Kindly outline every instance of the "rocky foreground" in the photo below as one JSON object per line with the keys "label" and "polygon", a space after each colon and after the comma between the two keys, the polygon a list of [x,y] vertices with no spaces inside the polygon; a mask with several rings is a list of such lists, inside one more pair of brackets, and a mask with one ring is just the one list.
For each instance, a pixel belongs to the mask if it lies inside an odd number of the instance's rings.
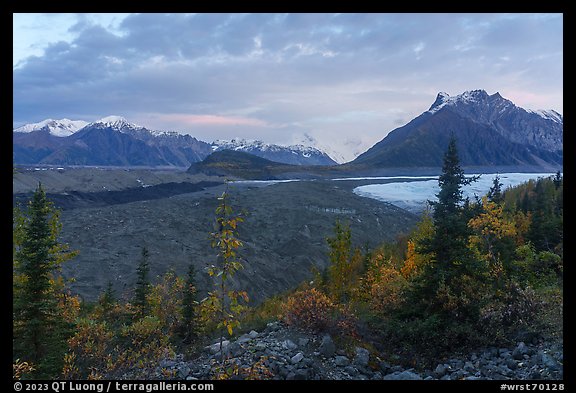
{"label": "rocky foreground", "polygon": [[[507,380],[556,380],[563,379],[563,343],[553,343],[536,340],[529,342],[519,342],[511,348],[500,348],[492,347],[471,353],[466,357],[456,357],[440,363],[433,369],[419,370],[390,364],[382,360],[364,348],[355,347],[351,354],[336,346],[330,335],[317,336],[296,331],[279,322],[271,322],[262,332],[252,331],[239,337],[233,341],[225,340],[222,344],[224,354],[228,357],[228,365],[237,365],[236,369],[247,373],[252,368],[252,373],[263,379],[286,380]],[[206,347],[202,356],[190,361],[185,361],[182,355],[162,361],[151,377],[193,380],[214,379],[213,366],[221,357],[220,350],[220,340]],[[253,368],[257,361],[260,367]],[[246,377],[232,376],[238,379]]]}

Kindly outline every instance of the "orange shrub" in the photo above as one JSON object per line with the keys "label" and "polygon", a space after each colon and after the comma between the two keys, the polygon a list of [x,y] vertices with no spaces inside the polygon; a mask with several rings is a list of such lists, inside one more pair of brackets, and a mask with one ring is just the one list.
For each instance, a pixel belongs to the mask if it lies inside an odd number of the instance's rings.
{"label": "orange shrub", "polygon": [[335,323],[333,317],[338,308],[326,295],[314,288],[297,292],[288,298],[283,309],[285,322],[289,325],[316,332],[325,330]]}

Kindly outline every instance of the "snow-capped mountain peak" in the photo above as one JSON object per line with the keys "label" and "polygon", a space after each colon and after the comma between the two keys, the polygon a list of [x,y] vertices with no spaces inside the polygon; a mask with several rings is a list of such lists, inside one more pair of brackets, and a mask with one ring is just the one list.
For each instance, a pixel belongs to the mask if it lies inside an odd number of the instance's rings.
{"label": "snow-capped mountain peak", "polygon": [[37,131],[47,127],[51,135],[59,137],[65,137],[71,135],[88,124],[87,122],[80,120],[72,120],[64,118],[59,120],[50,119],[46,119],[38,123],[34,123],[26,124],[13,130],[15,132],[27,133]]}
{"label": "snow-capped mountain peak", "polygon": [[128,122],[124,117],[112,115],[100,119],[92,123],[91,122],[91,126],[104,127],[108,127],[120,131],[127,129],[141,129],[144,127]]}
{"label": "snow-capped mountain peak", "polygon": [[276,144],[269,144],[259,140],[252,140],[240,138],[235,138],[231,140],[217,140],[212,143],[212,151],[230,150],[246,152],[274,161],[290,164],[302,165],[306,164],[311,165],[333,165],[335,162],[324,152],[316,148],[299,144],[287,146]]}
{"label": "snow-capped mountain peak", "polygon": [[503,100],[513,105],[511,102],[502,98],[498,92],[491,96],[484,90],[473,90],[471,91],[466,91],[463,93],[455,96],[451,96],[445,92],[438,93],[437,98],[428,111],[430,113],[435,113],[446,106],[450,106],[476,104],[498,100],[498,99]]}
{"label": "snow-capped mountain peak", "polygon": [[535,114],[546,120],[552,121],[558,124],[563,124],[563,116],[554,110],[534,110],[519,108],[511,101],[502,97],[498,92],[490,95],[484,90],[473,90],[471,91],[466,91],[460,95],[452,96],[444,92],[438,93],[435,101],[427,112],[433,114],[445,107],[450,107],[459,112],[470,114],[471,111],[481,113],[485,118],[488,113],[490,118],[497,117],[508,111],[514,111],[521,110],[531,114]]}

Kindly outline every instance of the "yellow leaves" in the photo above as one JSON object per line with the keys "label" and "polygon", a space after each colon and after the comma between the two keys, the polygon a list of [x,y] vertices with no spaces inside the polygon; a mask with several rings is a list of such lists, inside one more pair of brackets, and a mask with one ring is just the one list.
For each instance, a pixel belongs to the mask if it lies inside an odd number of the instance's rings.
{"label": "yellow leaves", "polygon": [[371,298],[370,303],[372,308],[377,312],[386,313],[400,305],[403,299],[403,292],[407,285],[407,282],[402,273],[390,265],[381,265],[368,272],[370,287],[369,287]]}
{"label": "yellow leaves", "polygon": [[481,235],[486,238],[502,239],[506,237],[512,237],[516,235],[516,228],[514,223],[504,217],[503,211],[503,207],[493,202],[488,201],[486,197],[483,197],[483,202],[484,212],[473,218],[469,221],[468,226],[475,231],[477,235]]}
{"label": "yellow leaves", "polygon": [[406,259],[404,265],[401,269],[401,273],[405,279],[415,274],[420,269],[417,265],[417,254],[415,250],[415,242],[411,240],[408,240],[407,245]]}
{"label": "yellow leaves", "polygon": [[26,362],[22,362],[18,358],[13,365],[13,379],[18,380],[23,376],[32,372],[35,371],[35,367],[30,363]]}

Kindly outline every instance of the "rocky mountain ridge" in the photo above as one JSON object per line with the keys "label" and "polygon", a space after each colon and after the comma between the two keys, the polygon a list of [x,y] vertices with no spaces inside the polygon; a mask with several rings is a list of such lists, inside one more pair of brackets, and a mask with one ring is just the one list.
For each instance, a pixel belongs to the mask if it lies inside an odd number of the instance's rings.
{"label": "rocky mountain ridge", "polygon": [[405,125],[392,131],[383,139],[346,166],[351,168],[424,167],[440,167],[442,154],[452,136],[456,138],[462,166],[538,166],[552,170],[556,170],[563,165],[563,116],[553,111],[529,111],[517,106],[497,93],[490,95],[483,90],[474,90],[452,97],[445,93],[439,93],[435,101],[428,110]]}
{"label": "rocky mountain ridge", "polygon": [[118,116],[108,116],[94,122],[74,121],[66,119],[58,120],[48,119],[38,123],[24,125],[13,130],[13,157],[16,164],[70,165],[89,166],[117,166],[188,167],[193,163],[201,161],[213,152],[227,149],[246,152],[276,162],[298,165],[334,165],[335,163],[327,154],[317,149],[301,145],[283,146],[256,141],[237,140],[208,143],[197,139],[190,135],[171,131],[153,130],[128,122],[125,118]]}

